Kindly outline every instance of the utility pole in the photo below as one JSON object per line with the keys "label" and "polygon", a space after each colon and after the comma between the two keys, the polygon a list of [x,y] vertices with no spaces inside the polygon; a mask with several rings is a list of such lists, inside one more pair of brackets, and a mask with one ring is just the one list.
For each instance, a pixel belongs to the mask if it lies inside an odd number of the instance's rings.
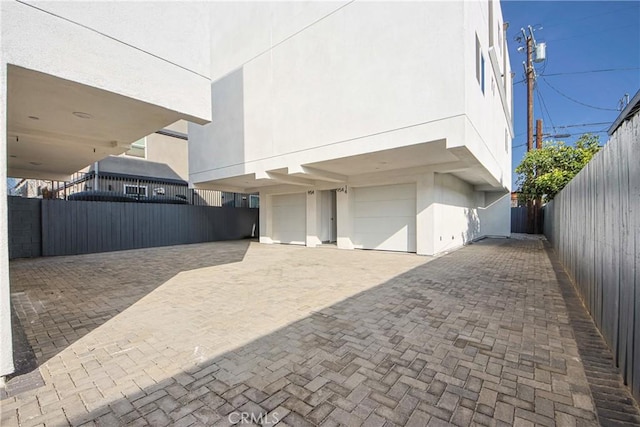
{"label": "utility pole", "polygon": [[[533,62],[543,62],[546,58],[546,44],[543,43],[537,44],[534,35],[534,31],[532,27],[528,25],[527,30],[521,28],[522,38],[518,37],[518,41],[524,41],[526,45],[525,49],[526,51],[525,74],[527,86],[527,152],[533,150],[534,139],[533,130],[534,113],[533,102],[533,95],[534,83],[536,76]],[[527,233],[532,234],[538,232],[538,208],[539,200],[528,200],[527,205]],[[542,129],[537,130],[537,137],[539,140],[538,145],[541,146]],[[541,127],[541,122],[539,121],[537,126]],[[520,46],[519,51],[524,50]],[[535,60],[533,57],[535,49]]]}
{"label": "utility pole", "polygon": [[526,38],[526,53],[527,57],[526,64],[527,94],[527,153],[533,149],[533,118],[534,114],[533,103],[533,92],[535,75],[532,61],[533,49],[533,37],[532,32]]}
{"label": "utility pole", "polygon": [[[542,218],[541,213],[542,205],[542,201],[541,197],[537,197],[534,201],[533,210],[533,231],[536,235],[542,233]],[[536,149],[539,150],[542,148],[543,126],[542,119],[536,119]],[[536,169],[536,179],[538,176],[538,172]]]}
{"label": "utility pole", "polygon": [[537,119],[536,124],[536,149],[541,149],[542,147],[542,138],[543,134],[542,127],[542,119]]}

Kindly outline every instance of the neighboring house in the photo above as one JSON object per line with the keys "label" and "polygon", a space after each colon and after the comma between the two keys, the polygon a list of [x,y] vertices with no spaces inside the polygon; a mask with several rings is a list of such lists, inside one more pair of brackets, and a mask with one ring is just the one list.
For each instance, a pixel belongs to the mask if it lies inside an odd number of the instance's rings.
{"label": "neighboring house", "polygon": [[[183,121],[179,121],[132,143],[129,150],[119,156],[109,156],[75,173],[67,187],[67,195],[83,191],[114,192],[132,196],[148,197],[153,196],[188,196],[188,138],[186,132],[187,123]],[[221,198],[219,193],[215,199]]]}
{"label": "neighboring house", "polygon": [[188,183],[182,179],[175,171],[166,164],[125,156],[110,156],[97,162],[75,180],[69,183],[67,193],[72,194],[82,191],[94,191],[120,193],[125,195],[145,197],[152,196],[182,196],[187,197],[188,191]]}
{"label": "neighboring house", "polygon": [[521,193],[513,191],[515,192],[511,192],[511,207],[517,207],[524,206],[524,205],[519,199],[519,194]]}
{"label": "neighboring house", "polygon": [[55,185],[54,181],[35,179],[19,179],[13,187],[9,189],[9,195],[30,198],[45,198],[52,194],[51,191]]}
{"label": "neighboring house", "polygon": [[189,124],[189,181],[197,187],[260,193],[260,242],[314,246],[337,240],[337,247],[415,252],[428,255],[447,251],[483,236],[509,236],[512,121],[512,75],[509,65],[506,32],[499,1],[476,2],[411,2],[211,3],[211,97],[214,120],[205,126]]}
{"label": "neighboring house", "polygon": [[640,89],[628,103],[610,127],[607,132],[610,137],[622,126],[622,124],[635,118],[640,112]]}
{"label": "neighboring house", "polygon": [[173,124],[155,132],[131,144],[131,149],[124,153],[123,156],[139,157],[150,161],[167,164],[183,181],[188,181],[189,177],[188,160],[188,145],[187,122],[181,120]]}

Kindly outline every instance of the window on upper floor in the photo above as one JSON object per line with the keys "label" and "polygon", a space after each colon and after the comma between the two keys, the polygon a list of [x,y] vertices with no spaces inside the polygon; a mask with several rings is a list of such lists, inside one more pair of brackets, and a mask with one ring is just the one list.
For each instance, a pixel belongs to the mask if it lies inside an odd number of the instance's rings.
{"label": "window on upper floor", "polygon": [[506,128],[505,130],[505,137],[504,141],[505,145],[505,150],[508,155],[509,152],[509,141],[508,132]]}
{"label": "window on upper floor", "polygon": [[125,153],[127,156],[131,156],[143,158],[146,158],[146,137],[145,137],[131,144],[131,148]]}
{"label": "window on upper floor", "polygon": [[480,63],[482,55],[482,51],[480,47],[480,41],[478,38],[478,34],[476,34],[476,80],[478,80],[478,84],[480,84],[481,80],[480,79],[482,76],[482,71],[480,65]]}
{"label": "window on upper floor", "polygon": [[493,2],[494,1],[490,0],[488,2],[488,20],[489,42],[489,47],[493,47],[495,43],[494,44],[493,15]]}

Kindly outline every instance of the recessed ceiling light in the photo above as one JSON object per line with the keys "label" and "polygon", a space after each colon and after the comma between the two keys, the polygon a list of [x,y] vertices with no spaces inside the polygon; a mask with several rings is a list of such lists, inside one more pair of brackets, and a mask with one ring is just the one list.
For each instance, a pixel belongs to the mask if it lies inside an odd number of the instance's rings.
{"label": "recessed ceiling light", "polygon": [[94,117],[91,114],[83,112],[73,112],[72,114],[77,117],[84,119],[90,119]]}
{"label": "recessed ceiling light", "polygon": [[42,165],[42,163],[36,162],[30,161],[32,162],[28,162],[32,165],[37,166]]}
{"label": "recessed ceiling light", "polygon": [[35,120],[39,120],[39,117],[35,116],[28,116],[29,119]]}

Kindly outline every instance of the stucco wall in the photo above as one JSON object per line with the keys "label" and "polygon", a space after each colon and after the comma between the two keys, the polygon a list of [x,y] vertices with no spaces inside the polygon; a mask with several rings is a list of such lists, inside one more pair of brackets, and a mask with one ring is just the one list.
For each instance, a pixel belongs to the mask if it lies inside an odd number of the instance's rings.
{"label": "stucco wall", "polygon": [[487,192],[483,194],[484,201],[478,209],[478,216],[480,224],[480,236],[510,237],[511,232],[511,206],[510,193]]}
{"label": "stucco wall", "polygon": [[35,2],[27,4],[4,0],[0,5],[2,20],[2,61],[116,93],[190,115],[193,120],[203,123],[211,119],[208,39],[208,17],[195,2],[181,3],[119,3],[96,2],[83,3],[81,7],[71,2]]}
{"label": "stucco wall", "polygon": [[0,9],[0,103],[0,164],[5,166],[0,167],[0,376],[13,372],[10,309],[10,290],[8,274],[8,243],[6,190],[7,104],[7,63],[104,90],[161,107],[176,113],[167,116],[182,116],[200,124],[211,121],[209,25],[208,13],[202,13],[202,3],[132,2],[89,2],[80,4],[69,2],[31,2],[1,1]]}
{"label": "stucco wall", "polygon": [[[439,2],[267,3],[215,4],[211,6],[212,38],[212,102],[216,121],[206,126],[190,125],[190,178],[195,183],[275,169],[446,138],[448,148],[466,147],[499,186],[509,188],[511,160],[510,85],[506,46],[502,46],[502,20],[499,2]],[[480,39],[485,63],[485,94],[476,80],[475,67],[476,33]],[[490,60],[489,25],[494,27],[494,62]],[[493,21],[489,23],[488,4],[493,6]]]}
{"label": "stucco wall", "polygon": [[434,245],[436,253],[454,249],[472,240],[480,235],[480,225],[477,213],[477,196],[473,186],[450,174],[435,174],[435,210]]}
{"label": "stucco wall", "polygon": [[[511,145],[513,134],[511,119],[511,88],[512,84],[509,65],[508,49],[499,42],[504,40],[505,34],[500,35],[497,28],[503,25],[500,1],[483,1],[465,2],[464,17],[466,31],[464,41],[464,61],[463,66],[466,71],[464,79],[465,92],[465,111],[467,119],[464,144],[502,185],[506,189],[510,191],[511,179],[511,164],[512,160]],[[484,93],[476,75],[476,35],[480,44],[481,53],[484,58]],[[493,22],[489,23],[489,7],[493,7]],[[493,27],[493,45],[489,36],[489,24]],[[495,54],[495,62],[492,61],[490,50]],[[447,146],[453,146],[457,143],[453,141]]]}
{"label": "stucco wall", "polygon": [[[13,353],[12,341],[9,274],[8,256],[8,229],[7,180],[6,172],[7,156],[6,144],[7,128],[7,114],[6,109],[7,101],[7,69],[5,64],[0,61],[0,100],[1,104],[0,109],[0,166],[0,201],[0,377],[10,374],[14,369],[12,351]],[[4,26],[4,18],[0,23]]]}
{"label": "stucco wall", "polygon": [[188,142],[185,140],[159,134],[153,134],[146,137],[146,159],[154,162],[165,163],[175,171],[183,180],[188,181],[189,177],[188,152]]}
{"label": "stucco wall", "polygon": [[[334,4],[334,11],[314,22],[308,13],[279,12],[265,18],[261,13],[267,5],[255,6],[256,19],[273,34],[293,25],[283,21],[292,20],[304,29],[279,43],[274,39],[266,49],[258,42],[245,46],[238,42],[233,61],[229,60],[225,70],[233,70],[212,82],[212,100],[215,116],[221,118],[208,126],[190,126],[191,175],[195,182],[253,172],[303,161],[317,161],[428,141],[447,135],[447,131],[436,134],[427,130],[384,138],[368,138],[373,134],[445,120],[464,112],[462,57],[454,56],[454,61],[460,60],[460,64],[443,64],[443,58],[452,58],[451,52],[459,51],[464,37],[461,2],[376,3],[357,2],[341,7]],[[226,38],[244,41],[255,26],[227,26]],[[220,19],[232,21],[247,19],[242,14],[255,11],[253,4],[243,6],[237,15],[220,14]],[[226,47],[214,39],[211,52],[219,51],[222,62],[226,60]],[[293,2],[278,7],[298,8]]]}

